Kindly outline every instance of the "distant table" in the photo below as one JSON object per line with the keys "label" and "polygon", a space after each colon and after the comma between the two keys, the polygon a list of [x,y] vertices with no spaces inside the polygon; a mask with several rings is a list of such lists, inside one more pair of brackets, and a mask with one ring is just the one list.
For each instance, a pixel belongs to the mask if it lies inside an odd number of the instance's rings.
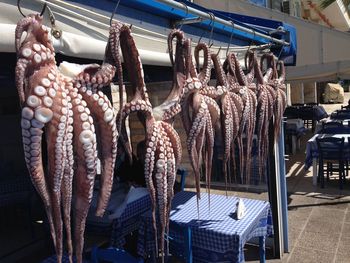
{"label": "distant table", "polygon": [[344,142],[344,146],[346,147],[350,144],[349,143],[350,134],[316,134],[310,139],[309,139],[306,145],[306,153],[305,166],[304,166],[306,170],[313,166],[313,185],[317,185],[317,176],[318,172],[317,167],[317,160],[319,155],[318,150],[316,139],[317,138],[325,138],[329,137],[340,138],[345,138]]}
{"label": "distant table", "polygon": [[[208,205],[208,195],[202,192],[199,204],[199,218],[198,220],[196,194],[193,192],[187,192],[183,191],[176,194],[172,203],[172,209],[170,215],[170,220],[181,226],[190,226],[192,234],[192,251],[195,262],[244,262],[244,246],[247,241],[254,237],[259,237],[260,248],[260,252],[263,258],[265,257],[265,239],[268,234],[272,233],[272,224],[270,206],[268,202],[264,201],[248,199],[243,199],[246,209],[246,214],[244,218],[240,220],[236,220],[234,214],[238,197],[232,196],[227,197],[223,195],[210,195],[210,213]],[[150,255],[154,249],[155,245],[151,217],[145,216],[142,221],[139,229],[138,250],[138,254],[144,257]]]}
{"label": "distant table", "polygon": [[125,241],[124,237],[132,232],[137,230],[139,227],[141,216],[144,212],[151,209],[151,200],[149,195],[146,195],[128,204],[125,209],[121,216],[113,220],[113,223],[111,237],[111,246],[117,247],[121,247],[124,245]]}
{"label": "distant table", "polygon": [[312,130],[314,131],[316,123],[316,121],[320,121],[321,119],[329,117],[323,106],[315,105],[303,105],[301,106],[291,106],[287,107],[283,115],[289,119],[297,119],[308,120],[312,121]]}

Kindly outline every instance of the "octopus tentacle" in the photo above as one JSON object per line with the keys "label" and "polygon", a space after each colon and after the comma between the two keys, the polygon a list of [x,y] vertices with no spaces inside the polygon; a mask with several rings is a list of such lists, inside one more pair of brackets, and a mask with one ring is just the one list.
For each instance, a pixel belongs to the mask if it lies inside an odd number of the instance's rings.
{"label": "octopus tentacle", "polygon": [[165,122],[161,122],[162,127],[165,131],[170,140],[171,145],[173,150],[174,157],[176,162],[176,164],[179,164],[181,162],[182,156],[182,151],[181,140],[179,136],[173,127],[169,124]]}
{"label": "octopus tentacle", "polygon": [[158,140],[159,133],[159,129],[155,122],[150,122],[147,128],[149,132],[147,132],[146,143],[146,148],[145,161],[144,172],[146,185],[150,193],[151,201],[153,229],[155,234],[156,256],[158,252],[158,239],[156,223],[156,191],[155,184],[153,179],[153,175],[155,160],[155,156],[156,144]]}
{"label": "octopus tentacle", "polygon": [[92,94],[92,92],[83,87],[78,90],[84,100],[87,104],[88,109],[91,109],[88,114],[91,114],[95,120],[94,124],[95,124],[101,139],[98,144],[99,151],[102,169],[99,195],[96,213],[96,216],[102,216],[107,206],[113,184],[114,166],[117,153],[117,141],[118,133],[116,127],[116,115],[112,106],[106,95],[100,91],[96,93]]}
{"label": "octopus tentacle", "polygon": [[68,102],[68,106],[69,110],[68,109],[67,128],[67,137],[65,142],[66,148],[66,157],[64,167],[64,174],[62,180],[62,185],[61,189],[62,197],[63,215],[66,232],[67,246],[69,261],[71,263],[73,262],[73,250],[71,230],[71,205],[72,201],[73,181],[74,170],[73,167],[74,163],[73,140],[73,117],[72,119],[73,114],[71,100],[70,96],[67,97]]}
{"label": "octopus tentacle", "polygon": [[204,84],[206,85],[210,80],[211,71],[212,63],[211,57],[211,53],[207,44],[202,42],[201,42],[197,44],[194,51],[194,55],[197,66],[199,66],[199,52],[202,50],[204,53],[203,57],[204,61],[202,69],[202,71],[200,71],[198,75],[198,79]]}
{"label": "octopus tentacle", "polygon": [[24,80],[27,69],[28,63],[29,63],[27,59],[21,58],[19,59],[18,60],[16,66],[15,79],[17,91],[19,96],[20,104],[22,107],[23,105],[26,97],[25,94],[25,87]]}
{"label": "octopus tentacle", "polygon": [[82,254],[84,243],[84,232],[87,214],[91,203],[93,193],[93,189],[97,166],[97,160],[96,137],[93,118],[88,113],[87,103],[84,101],[77,88],[69,87],[69,93],[72,103],[74,133],[73,142],[75,150],[76,160],[76,178],[75,197],[75,204],[74,208],[75,212],[75,238],[77,262],[82,262]]}
{"label": "octopus tentacle", "polygon": [[[170,121],[181,111],[181,107],[179,103],[184,83],[185,65],[183,50],[183,41],[184,35],[182,31],[175,29],[170,32],[168,39],[168,46],[170,59],[173,66],[173,72],[174,70],[172,87],[167,97],[163,103],[153,109],[154,116],[157,120]],[[173,56],[173,49],[172,42],[175,37],[177,38],[176,45],[175,62]]]}

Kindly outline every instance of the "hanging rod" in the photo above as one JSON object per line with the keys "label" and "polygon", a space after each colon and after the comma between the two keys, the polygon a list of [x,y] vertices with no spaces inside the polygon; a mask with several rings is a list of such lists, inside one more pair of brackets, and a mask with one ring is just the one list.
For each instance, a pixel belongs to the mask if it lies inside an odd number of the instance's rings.
{"label": "hanging rod", "polygon": [[[182,10],[189,14],[195,15],[201,18],[208,20],[214,20],[214,21],[229,27],[232,28],[232,22],[218,17],[214,17],[208,13],[199,10],[186,5],[182,2],[177,2],[173,0],[154,0],[156,1],[170,6],[174,8]],[[271,37],[271,36],[263,34],[254,30],[246,28],[240,25],[234,24],[234,28],[244,32],[252,34],[269,40],[272,42],[285,46],[289,46],[290,44],[286,41]]]}
{"label": "hanging rod", "polygon": [[[102,27],[107,30],[110,27],[109,22],[110,17],[93,11],[77,5],[60,0],[49,0],[51,1],[43,0],[35,0],[36,2],[49,4],[48,5],[53,8],[53,12],[55,13],[56,9],[60,10],[71,15],[73,17],[75,17],[87,22],[94,23],[97,25]],[[136,28],[141,31],[149,35],[149,36],[144,35],[132,32],[132,34],[139,37],[149,39],[158,42],[167,43],[166,41],[168,36],[134,25],[133,28]],[[270,44],[261,44],[263,45],[239,46],[232,46],[228,49],[233,52],[243,52],[249,49],[255,50],[259,50],[270,47]],[[101,22],[91,17],[101,18],[99,19],[105,20],[105,22]],[[213,45],[212,48],[217,50],[221,47]],[[198,19],[205,20],[205,19],[197,17],[192,19]],[[82,13],[87,13],[89,15],[83,15]],[[155,35],[152,38],[151,35]],[[79,14],[78,12],[83,12]],[[156,38],[155,36],[160,37]],[[58,3],[56,4],[52,2]],[[112,19],[116,21],[118,20]]]}

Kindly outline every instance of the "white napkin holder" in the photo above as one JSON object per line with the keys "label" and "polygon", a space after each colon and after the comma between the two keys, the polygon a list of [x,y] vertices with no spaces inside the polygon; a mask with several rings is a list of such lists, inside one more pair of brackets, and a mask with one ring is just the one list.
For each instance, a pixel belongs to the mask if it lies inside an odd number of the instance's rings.
{"label": "white napkin holder", "polygon": [[237,220],[239,220],[243,218],[245,216],[246,212],[246,208],[244,204],[243,199],[239,198],[237,203],[236,206],[236,216]]}

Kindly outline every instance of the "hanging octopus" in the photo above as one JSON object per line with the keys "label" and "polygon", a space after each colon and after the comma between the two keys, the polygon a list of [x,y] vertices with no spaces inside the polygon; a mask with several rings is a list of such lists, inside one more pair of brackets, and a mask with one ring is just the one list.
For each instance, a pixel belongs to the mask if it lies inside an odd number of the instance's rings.
{"label": "hanging octopus", "polygon": [[[42,17],[38,15],[30,15],[19,21],[16,30],[16,48],[18,59],[16,67],[16,85],[19,95],[22,108],[22,117],[21,124],[26,164],[32,181],[44,204],[50,227],[51,234],[57,255],[57,261],[61,263],[63,254],[62,239],[63,226],[61,204],[63,208],[63,217],[67,234],[67,245],[70,263],[72,260],[73,248],[72,243],[70,221],[73,181],[73,175],[76,187],[74,193],[75,205],[75,239],[77,262],[82,262],[82,254],[85,222],[92,196],[97,163],[97,141],[100,150],[99,155],[103,168],[101,179],[101,191],[98,204],[97,215],[102,215],[106,207],[109,197],[112,183],[114,163],[116,151],[116,137],[115,114],[107,98],[102,94],[94,89],[108,84],[114,75],[114,66],[106,65],[110,62],[107,51],[107,56],[102,67],[93,66],[85,67],[85,73],[95,72],[96,82],[89,83],[84,75],[85,87],[84,82],[65,76],[58,70],[54,57],[54,50],[51,42],[48,37],[48,30],[42,23]],[[42,135],[44,131],[47,142],[48,160],[47,175],[44,171],[41,150]],[[101,137],[96,138],[95,125]],[[21,43],[22,35],[26,30],[27,34]]]}
{"label": "hanging octopus", "polygon": [[221,117],[221,132],[224,144],[223,159],[223,172],[225,179],[226,191],[228,182],[227,174],[232,174],[227,172],[227,168],[231,168],[228,165],[229,160],[232,158],[234,167],[235,169],[235,141],[237,137],[241,132],[239,128],[242,117],[243,107],[243,103],[238,95],[234,93],[228,91],[228,85],[227,78],[224,71],[218,54],[211,54],[211,56],[216,74],[217,81],[216,86],[213,91],[211,89],[208,93],[218,102],[221,110],[220,119]]}
{"label": "hanging octopus", "polygon": [[[269,65],[268,73],[266,75],[266,82],[273,88],[275,92],[274,109],[274,137],[276,141],[280,134],[281,120],[282,122],[283,114],[287,104],[286,93],[286,88],[284,83],[285,79],[285,70],[283,61],[278,61],[276,64],[273,54],[268,54],[263,56],[262,60],[266,58],[267,62]],[[279,67],[279,73],[277,67]]]}
{"label": "hanging octopus", "polygon": [[256,88],[257,104],[256,124],[257,142],[258,169],[260,182],[264,172],[263,169],[267,165],[265,164],[267,151],[266,147],[268,146],[268,135],[269,121],[271,117],[270,111],[271,107],[272,99],[268,90],[267,89],[261,70],[257,62],[256,54],[252,52],[247,52],[245,59],[247,64],[247,60],[249,60],[249,64],[250,74],[251,78],[255,78],[257,82]]}
{"label": "hanging octopus", "polygon": [[[207,83],[210,78],[206,64],[203,68],[203,74],[197,75],[192,59],[191,50],[191,41],[187,38],[184,43],[186,68],[186,74],[179,76],[182,87],[182,93],[180,101],[181,109],[181,117],[187,136],[187,146],[192,167],[194,172],[197,195],[197,204],[200,197],[200,167],[203,162],[205,165],[205,176],[207,184],[208,193],[210,193],[211,172],[214,141],[215,126],[220,116],[220,110],[216,102],[208,96],[201,94],[203,83]],[[209,64],[210,59],[210,55],[205,55],[205,58]]]}
{"label": "hanging octopus", "polygon": [[[180,103],[179,103],[182,92],[182,88],[179,83],[179,75],[184,75],[185,73],[184,47],[184,33],[177,29],[173,29],[168,36],[168,47],[170,60],[173,67],[173,80],[172,87],[169,94],[163,103],[153,109],[154,116],[157,120],[161,120],[169,122],[173,120],[176,115],[180,113],[181,109]],[[175,60],[174,57],[173,46],[172,42],[175,37],[177,39],[176,43]]]}
{"label": "hanging octopus", "polygon": [[[170,124],[163,121],[157,121],[154,117],[151,103],[150,103],[144,79],[142,64],[129,27],[120,23],[116,23],[115,26],[116,43],[115,44],[116,52],[119,52],[119,46],[120,46],[124,61],[124,65],[128,73],[132,90],[131,100],[125,104],[120,114],[121,127],[125,127],[125,120],[132,112],[137,112],[139,118],[145,129],[146,138],[145,161],[145,165],[144,169],[146,184],[151,196],[153,225],[156,240],[157,240],[156,209],[159,213],[160,237],[160,247],[159,251],[162,257],[162,262],[164,262],[164,235],[169,229],[169,219],[172,199],[174,194],[173,189],[175,181],[177,167],[181,159],[182,152],[180,139],[177,133]],[[123,142],[130,145],[123,148],[131,148],[130,144],[125,136]],[[158,240],[157,243],[157,252],[158,250]]]}
{"label": "hanging octopus", "polygon": [[[237,141],[239,150],[240,166],[240,183],[244,183],[249,182],[251,171],[251,151],[253,143],[253,138],[255,127],[255,118],[257,102],[256,101],[256,96],[254,90],[254,84],[252,88],[252,83],[249,83],[234,53],[230,53],[227,58],[223,66],[227,73],[229,86],[229,91],[240,96],[240,99],[243,103],[242,122],[241,120],[240,126],[241,134],[238,135]],[[246,146],[244,152],[243,143],[243,134],[245,135],[246,141]],[[244,178],[244,174],[246,175]]]}

